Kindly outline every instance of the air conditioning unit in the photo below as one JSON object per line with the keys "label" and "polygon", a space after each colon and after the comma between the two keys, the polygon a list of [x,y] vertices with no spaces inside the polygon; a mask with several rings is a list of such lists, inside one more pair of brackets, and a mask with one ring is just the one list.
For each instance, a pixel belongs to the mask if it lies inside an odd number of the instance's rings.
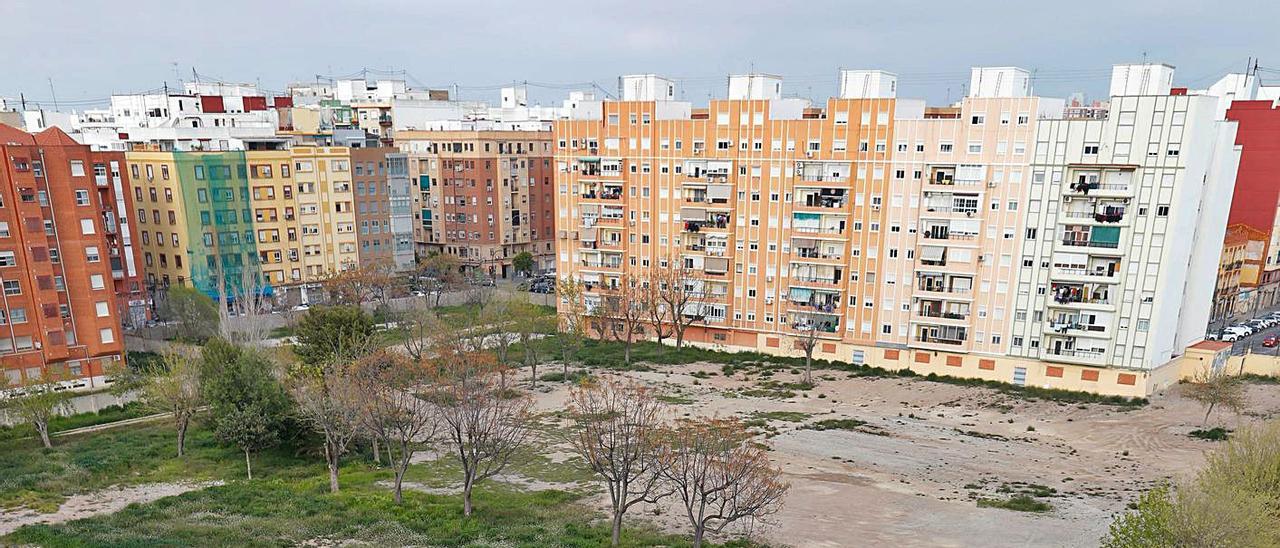
{"label": "air conditioning unit", "polygon": [[807,158],[812,158],[813,156],[813,152],[811,151],[806,151],[805,154]]}
{"label": "air conditioning unit", "polygon": [[997,187],[997,183],[993,181],[991,181],[987,183],[987,187],[989,188],[993,188]]}

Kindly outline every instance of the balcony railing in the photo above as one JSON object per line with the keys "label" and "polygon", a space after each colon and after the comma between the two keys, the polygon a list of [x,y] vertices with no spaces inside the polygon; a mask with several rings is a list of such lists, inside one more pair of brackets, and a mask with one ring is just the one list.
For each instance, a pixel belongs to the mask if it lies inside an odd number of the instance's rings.
{"label": "balcony railing", "polygon": [[913,338],[917,342],[929,344],[939,344],[960,346],[964,344],[966,339],[962,337],[960,338],[955,338],[940,336],[934,337],[921,335]]}
{"label": "balcony railing", "polygon": [[[613,192],[599,192],[591,191],[580,194],[582,199],[614,200],[620,200],[623,194],[621,191]],[[513,185],[513,191],[517,189]]]}
{"label": "balcony railing", "polygon": [[843,232],[841,228],[837,227],[821,227],[799,226],[794,226],[793,228],[796,232],[803,233],[837,234],[841,234]]}
{"label": "balcony railing", "polygon": [[818,283],[822,284],[835,285],[840,283],[840,279],[831,276],[825,277],[801,276],[791,276],[792,281],[803,283]]}
{"label": "balcony railing", "polygon": [[810,259],[833,260],[842,260],[842,256],[838,254],[821,253],[817,248],[794,248],[794,255],[799,258]]}
{"label": "balcony railing", "polygon": [[1064,246],[1081,247],[1089,247],[1115,249],[1118,248],[1118,242],[1099,241],[1084,239],[1065,239],[1061,241]]}
{"label": "balcony railing", "polygon": [[924,309],[926,310],[917,310],[917,315],[921,317],[946,319],[953,320],[965,320],[968,318],[968,314],[964,314],[953,312],[930,310]]}
{"label": "balcony railing", "polygon": [[926,206],[926,211],[933,213],[951,213],[964,214],[968,216],[971,216],[977,213],[978,209],[976,207],[962,206],[951,206],[941,205],[933,206]]}
{"label": "balcony railing", "polygon": [[962,294],[966,294],[971,292],[971,288],[957,288],[951,287],[951,288],[935,285],[917,284],[917,289],[922,291],[939,293]]}
{"label": "balcony railing", "polygon": [[826,313],[834,313],[839,305],[837,301],[816,301],[812,300],[808,301],[798,301],[792,300],[790,302],[792,307],[801,308],[807,308]]}
{"label": "balcony railing", "polygon": [[1056,350],[1049,347],[1045,352],[1050,355],[1097,360],[1103,358],[1105,353],[1101,351],[1078,349],[1062,349]]}
{"label": "balcony railing", "polygon": [[1093,270],[1078,268],[1059,267],[1057,270],[1061,275],[1081,276],[1111,278],[1116,277],[1114,273],[1109,273],[1105,270]]}
{"label": "balcony railing", "polygon": [[1069,191],[1086,195],[1092,191],[1125,192],[1129,191],[1129,185],[1120,183],[1098,183],[1100,182],[1088,183],[1076,182],[1069,185]]}

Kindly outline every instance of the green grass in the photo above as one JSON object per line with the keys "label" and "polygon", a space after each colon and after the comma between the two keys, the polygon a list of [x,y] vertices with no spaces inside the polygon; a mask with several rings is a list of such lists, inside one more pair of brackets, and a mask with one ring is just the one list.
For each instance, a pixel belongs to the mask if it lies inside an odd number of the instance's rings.
{"label": "green grass", "polygon": [[1194,430],[1188,433],[1189,437],[1212,441],[1224,441],[1230,437],[1231,430],[1220,427],[1216,427],[1206,430],[1200,429]]}
{"label": "green grass", "polygon": [[[130,402],[125,404],[107,406],[96,412],[81,413],[69,416],[53,418],[50,422],[50,432],[55,433],[73,429],[119,421],[144,416],[151,414],[140,402]],[[33,438],[38,435],[33,426],[26,424],[0,427],[0,443],[25,438]]]}
{"label": "green grass", "polygon": [[676,395],[663,394],[656,396],[656,399],[661,402],[672,405],[689,405],[695,402],[692,398]]}
{"label": "green grass", "polygon": [[765,412],[764,411],[751,413],[752,418],[767,420],[787,422],[802,422],[812,415],[808,413],[788,411],[771,411]]}
{"label": "green grass", "polygon": [[839,430],[856,431],[869,423],[861,420],[848,418],[842,418],[840,419],[826,419],[820,420],[805,426],[806,429],[822,431],[829,430]]}
{"label": "green grass", "polygon": [[1038,513],[1049,512],[1053,508],[1050,504],[1036,499],[1030,495],[1020,494],[1007,499],[979,498],[976,506],[984,508],[999,508],[1016,511]]}
{"label": "green grass", "polygon": [[[0,482],[0,508],[27,506],[43,511],[52,511],[68,496],[93,491],[117,484],[121,485],[184,480],[232,479],[243,476],[243,457],[237,450],[217,445],[207,430],[193,427],[188,435],[186,456],[180,460],[176,458],[176,433],[167,423],[125,427],[63,438],[55,438],[53,449],[43,449],[37,440],[16,440],[0,443]],[[292,449],[281,448],[266,452],[255,459],[255,472],[268,476],[298,464],[292,457]]]}
{"label": "green grass", "polygon": [[[592,375],[587,370],[574,370],[569,373],[568,378],[569,382],[577,384],[592,378]],[[539,380],[547,382],[565,382],[565,376],[563,371],[558,371],[540,375]]]}
{"label": "green grass", "polygon": [[[363,457],[348,457],[341,473],[342,491],[330,494],[321,459],[290,447],[273,450],[255,459],[255,481],[243,480],[243,462],[236,450],[215,445],[206,430],[197,427],[191,434],[188,457],[172,457],[173,442],[171,429],[149,426],[77,437],[50,451],[15,444],[0,444],[0,500],[56,504],[63,495],[100,489],[111,485],[176,480],[223,479],[229,483],[143,504],[130,505],[120,512],[53,525],[29,525],[0,540],[0,545],[21,544],[48,546],[281,546],[313,541],[326,546],[352,541],[377,545],[594,547],[608,544],[609,529],[602,513],[585,505],[583,497],[600,489],[576,456],[557,463],[541,453],[539,444],[518,454],[505,474],[565,485],[564,489],[525,491],[516,486],[492,480],[479,484],[474,494],[475,512],[470,518],[463,518],[460,494],[433,494],[406,488],[403,505],[395,505],[385,483],[391,479],[390,470],[374,467]],[[436,461],[413,465],[405,480],[434,487],[455,487],[461,478],[457,464],[447,454]],[[629,516],[621,539],[624,546],[679,546],[689,544],[685,536],[664,534],[641,522],[642,515]],[[753,546],[736,540],[730,546]]]}

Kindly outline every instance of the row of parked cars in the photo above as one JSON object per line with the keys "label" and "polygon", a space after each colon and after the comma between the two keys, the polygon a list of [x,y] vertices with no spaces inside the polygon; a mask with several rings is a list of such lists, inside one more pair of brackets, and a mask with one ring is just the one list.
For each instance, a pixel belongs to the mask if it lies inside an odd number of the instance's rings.
{"label": "row of parked cars", "polygon": [[555,293],[556,279],[553,274],[545,274],[532,277],[527,281],[520,284],[518,288],[522,290],[526,290],[533,293],[550,294]]}
{"label": "row of parked cars", "polygon": [[[1226,342],[1233,342],[1257,333],[1269,328],[1280,324],[1280,310],[1266,315],[1226,327],[1221,330],[1221,334],[1211,333],[1208,338],[1212,340],[1220,340]],[[1273,336],[1262,340],[1263,347],[1274,347],[1280,344],[1280,340]]]}

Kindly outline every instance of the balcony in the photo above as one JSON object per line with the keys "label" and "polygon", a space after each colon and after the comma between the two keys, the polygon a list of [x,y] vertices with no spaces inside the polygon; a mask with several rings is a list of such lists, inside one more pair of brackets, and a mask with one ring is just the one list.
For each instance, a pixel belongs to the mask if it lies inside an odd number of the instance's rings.
{"label": "balcony", "polygon": [[[593,191],[584,192],[580,194],[580,198],[584,200],[592,200],[615,201],[621,200],[623,196],[621,189],[616,189],[618,190],[608,191],[608,190],[599,192]],[[513,186],[513,192],[518,191],[517,187]]]}
{"label": "balcony", "polygon": [[622,267],[622,261],[593,261],[584,259],[579,262],[584,269],[617,271]]}
{"label": "balcony", "polygon": [[108,187],[108,177],[104,174],[100,175],[94,174],[95,185],[98,187]]}
{"label": "balcony", "polygon": [[812,287],[820,287],[835,288],[839,286],[841,282],[841,276],[819,276],[797,275],[792,275],[790,279],[792,283]]}
{"label": "balcony", "polygon": [[797,247],[792,249],[792,262],[817,262],[821,263],[830,262],[842,262],[843,258],[841,254],[822,253],[817,247]]}
{"label": "balcony", "polygon": [[966,323],[970,314],[966,312],[947,311],[934,307],[918,307],[913,314],[915,318],[933,323],[947,324],[949,325]]}
{"label": "balcony", "polygon": [[1102,324],[1086,324],[1075,320],[1061,321],[1052,320],[1045,323],[1045,332],[1050,333],[1076,337],[1076,336],[1108,338],[1110,334],[1108,327]]}
{"label": "balcony", "polygon": [[931,217],[946,217],[967,218],[972,217],[978,212],[978,208],[974,206],[936,205],[926,204],[922,216]]}
{"label": "balcony", "polygon": [[1092,282],[1119,283],[1118,269],[1118,265],[1114,268],[1109,268],[1106,266],[1097,266],[1092,269],[1086,268],[1059,266],[1055,267],[1052,273],[1052,278],[1073,281]]}
{"label": "balcony", "polygon": [[952,232],[949,228],[941,227],[934,227],[926,230],[921,230],[920,234],[923,239],[932,240],[942,240],[970,242],[977,239],[977,234],[961,232]]}
{"label": "balcony", "polygon": [[704,230],[720,230],[729,228],[729,219],[727,215],[723,215],[705,220],[684,220],[683,230],[686,232],[698,233]]}
{"label": "balcony", "polygon": [[950,299],[955,298],[960,298],[969,299],[972,295],[972,290],[971,286],[953,286],[949,287],[941,283],[932,284],[928,283],[917,283],[916,288],[919,292],[932,294],[936,294],[937,297]]}
{"label": "balcony", "polygon": [[813,313],[802,313],[795,316],[789,326],[795,331],[807,333],[815,330],[819,333],[833,334],[838,332],[840,321],[840,316]]}
{"label": "balcony", "polygon": [[928,347],[940,347],[949,350],[953,350],[965,344],[966,340],[965,335],[941,335],[935,336],[922,333],[913,337],[913,341],[918,344]]}
{"label": "balcony", "polygon": [[1068,189],[1067,193],[1070,195],[1091,196],[1126,196],[1131,194],[1130,185],[1126,183],[1107,183],[1090,180],[1088,181],[1079,181],[1068,184]]}
{"label": "balcony", "polygon": [[1083,284],[1053,284],[1050,296],[1054,305],[1085,305],[1110,306],[1114,303],[1109,299],[1109,293],[1104,286],[1091,286]]}
{"label": "balcony", "polygon": [[1081,247],[1103,249],[1118,249],[1118,242],[1114,241],[1096,240],[1076,238],[1068,238],[1061,241],[1062,245],[1070,247]]}
{"label": "balcony", "polygon": [[[1083,365],[1092,365],[1099,366],[1106,365],[1105,352],[1094,349],[1082,349],[1045,347],[1041,353],[1042,360],[1076,364]],[[1061,343],[1061,341],[1053,341],[1056,343]]]}

